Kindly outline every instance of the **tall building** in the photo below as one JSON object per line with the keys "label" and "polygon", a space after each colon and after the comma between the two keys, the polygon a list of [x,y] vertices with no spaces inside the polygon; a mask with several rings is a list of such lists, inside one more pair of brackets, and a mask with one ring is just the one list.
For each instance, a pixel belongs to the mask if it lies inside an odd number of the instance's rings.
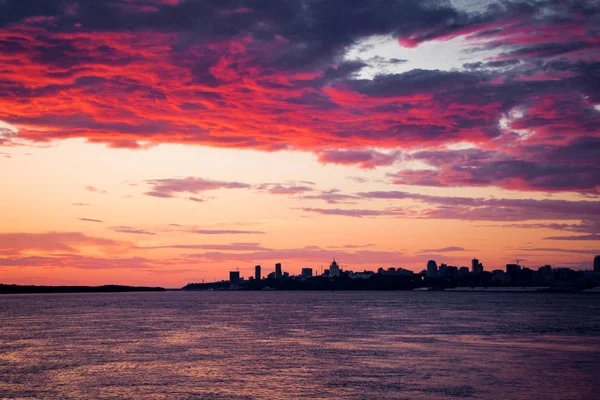
{"label": "tall building", "polygon": [[255,268],[255,280],[260,280],[261,278],[261,267],[260,265],[256,265]]}
{"label": "tall building", "polygon": [[282,268],[281,263],[276,263],[275,268],[275,278],[277,279],[281,279],[283,275],[282,272]]}
{"label": "tall building", "polygon": [[552,276],[552,269],[551,265],[544,265],[546,266],[539,267],[538,270],[538,274],[541,276]]}
{"label": "tall building", "polygon": [[446,278],[448,275],[448,268],[447,264],[443,263],[439,266],[438,274],[440,278]]}
{"label": "tall building", "polygon": [[600,255],[596,255],[594,259],[594,272],[600,273]]}
{"label": "tall building", "polygon": [[312,268],[302,268],[301,274],[302,278],[306,278],[311,277],[313,276],[313,272]]}
{"label": "tall building", "polygon": [[338,277],[341,275],[341,271],[338,264],[337,263],[334,259],[330,266],[329,271],[329,277]]}
{"label": "tall building", "polygon": [[231,284],[233,285],[238,283],[240,279],[240,272],[238,271],[230,271],[229,276],[230,285]]}
{"label": "tall building", "polygon": [[433,278],[438,276],[438,270],[437,263],[433,260],[429,260],[427,264],[427,277]]}
{"label": "tall building", "polygon": [[475,274],[479,274],[483,273],[484,268],[477,258],[473,258],[475,259],[472,259],[472,267],[471,272]]}
{"label": "tall building", "polygon": [[455,279],[458,275],[458,267],[454,266],[449,266],[447,267],[447,271],[446,273],[448,278],[453,279]]}
{"label": "tall building", "polygon": [[521,270],[521,266],[517,264],[506,264],[506,276],[508,285],[517,285],[519,281],[519,274]]}

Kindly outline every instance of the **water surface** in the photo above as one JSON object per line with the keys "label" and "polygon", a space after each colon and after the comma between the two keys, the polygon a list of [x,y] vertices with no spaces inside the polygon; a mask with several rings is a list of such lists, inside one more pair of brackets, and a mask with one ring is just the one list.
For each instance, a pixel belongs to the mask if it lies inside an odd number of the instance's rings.
{"label": "water surface", "polygon": [[599,399],[600,387],[600,296],[500,293],[334,292],[171,292],[143,293],[20,295],[0,296],[0,398],[85,399],[95,398],[208,399]]}

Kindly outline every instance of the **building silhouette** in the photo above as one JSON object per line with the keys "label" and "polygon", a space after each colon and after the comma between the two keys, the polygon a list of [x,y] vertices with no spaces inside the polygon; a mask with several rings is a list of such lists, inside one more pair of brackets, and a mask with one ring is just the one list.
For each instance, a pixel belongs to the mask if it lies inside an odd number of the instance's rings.
{"label": "building silhouette", "polygon": [[484,269],[482,264],[481,264],[477,258],[473,258],[475,259],[472,259],[472,265],[471,272],[475,274],[479,274],[483,273]]}
{"label": "building silhouette", "polygon": [[335,259],[334,259],[331,264],[329,270],[329,277],[338,277],[341,275],[341,271]]}
{"label": "building silhouette", "polygon": [[234,285],[238,283],[240,280],[240,272],[238,271],[230,271],[229,276],[229,278],[230,284]]}
{"label": "building silhouette", "polygon": [[302,268],[301,275],[302,278],[308,278],[313,276],[313,269],[311,268]]}
{"label": "building silhouette", "polygon": [[429,260],[427,264],[427,277],[432,278],[434,278],[438,276],[438,269],[436,261],[432,260]]}
{"label": "building silhouette", "polygon": [[506,264],[506,273],[507,283],[509,286],[513,286],[518,284],[519,282],[519,275],[521,270],[521,266],[517,264]]}
{"label": "building silhouette", "polygon": [[255,268],[255,280],[261,280],[261,267],[260,265],[256,265]]}
{"label": "building silhouette", "polygon": [[[583,292],[600,287],[600,256],[595,256],[594,261],[594,270],[575,270],[548,265],[544,265],[534,269],[523,267],[518,263],[506,264],[506,270],[497,269],[481,272],[483,267],[478,259],[471,260],[471,268],[453,266],[442,263],[438,266],[436,260],[428,260],[425,270],[418,273],[399,267],[378,268],[377,272],[367,271],[354,273],[351,269],[342,269],[334,259],[322,275],[313,276],[313,268],[308,267],[302,268],[300,275],[283,272],[281,263],[277,263],[274,271],[268,274],[268,280],[261,280],[261,265],[255,265],[255,275],[247,279],[241,276],[239,270],[229,271],[229,281],[223,280],[211,283],[189,283],[183,290],[344,290],[447,290],[457,288],[481,289],[507,287],[522,287],[518,290],[506,289],[511,291],[570,292]],[[0,285],[0,293],[6,293],[6,285]]]}
{"label": "building silhouette", "polygon": [[438,272],[438,276],[441,278],[445,278],[448,277],[448,268],[447,264],[443,263],[439,266]]}

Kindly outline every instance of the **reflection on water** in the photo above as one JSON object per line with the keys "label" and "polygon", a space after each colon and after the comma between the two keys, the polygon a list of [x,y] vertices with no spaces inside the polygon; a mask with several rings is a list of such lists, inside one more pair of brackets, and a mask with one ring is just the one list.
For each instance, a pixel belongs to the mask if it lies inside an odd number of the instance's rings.
{"label": "reflection on water", "polygon": [[0,296],[0,398],[31,398],[270,399],[597,399],[600,392],[600,297],[579,295],[381,292],[330,293],[258,292],[174,292],[162,293]]}

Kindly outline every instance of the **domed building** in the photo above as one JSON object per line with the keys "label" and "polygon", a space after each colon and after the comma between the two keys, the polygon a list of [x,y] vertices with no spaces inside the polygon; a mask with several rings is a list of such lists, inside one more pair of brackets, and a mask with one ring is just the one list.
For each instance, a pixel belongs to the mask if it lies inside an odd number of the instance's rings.
{"label": "domed building", "polygon": [[330,266],[329,271],[329,277],[339,277],[341,274],[341,270],[335,259],[333,259],[333,261]]}

